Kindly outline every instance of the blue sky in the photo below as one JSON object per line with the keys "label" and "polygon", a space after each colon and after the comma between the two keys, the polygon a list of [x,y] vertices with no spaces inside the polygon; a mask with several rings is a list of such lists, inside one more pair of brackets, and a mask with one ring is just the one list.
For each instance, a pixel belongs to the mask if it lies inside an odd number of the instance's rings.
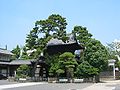
{"label": "blue sky", "polygon": [[27,35],[29,32],[34,26],[35,21],[43,19],[46,19],[49,15],[54,14],[59,14],[66,18],[68,24],[67,27],[67,31],[70,32],[76,24],[77,25],[84,26],[88,28],[89,32],[93,34],[93,37],[100,41],[105,45],[106,43],[110,43],[115,39],[120,39],[120,32],[119,28],[120,24],[120,0],[0,0],[0,47],[4,48],[5,46],[6,45],[7,45],[9,50],[11,50],[16,47],[17,44],[22,46],[25,44],[25,40]]}

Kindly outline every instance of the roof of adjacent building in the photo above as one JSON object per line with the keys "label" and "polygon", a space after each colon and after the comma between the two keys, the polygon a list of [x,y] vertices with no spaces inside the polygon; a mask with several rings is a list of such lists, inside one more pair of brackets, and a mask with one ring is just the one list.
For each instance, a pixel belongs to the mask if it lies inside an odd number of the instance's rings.
{"label": "roof of adjacent building", "polygon": [[[4,61],[0,61],[0,65],[24,65],[22,64],[31,65],[34,61],[35,63],[37,59],[32,59],[30,60],[14,60],[10,62],[4,62],[6,61],[2,62]],[[39,62],[40,63],[45,63],[45,61],[40,59]]]}
{"label": "roof of adjacent building", "polygon": [[14,60],[10,62],[9,65],[20,65],[25,64],[30,65],[32,63],[30,62],[35,60],[33,60]]}
{"label": "roof of adjacent building", "polygon": [[10,63],[8,62],[1,62],[0,60],[0,64],[4,65],[8,65]]}
{"label": "roof of adjacent building", "polygon": [[13,55],[13,53],[11,53],[11,51],[4,49],[0,48],[0,54],[2,54]]}

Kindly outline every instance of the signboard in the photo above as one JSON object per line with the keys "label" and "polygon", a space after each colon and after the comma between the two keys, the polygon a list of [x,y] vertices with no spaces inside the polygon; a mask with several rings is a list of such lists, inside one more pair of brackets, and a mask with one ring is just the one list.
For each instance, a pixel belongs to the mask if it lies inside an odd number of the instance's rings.
{"label": "signboard", "polygon": [[108,66],[114,66],[114,63],[108,63]]}
{"label": "signboard", "polygon": [[114,64],[116,60],[112,59],[111,59],[109,60],[108,61],[108,66],[114,66]]}

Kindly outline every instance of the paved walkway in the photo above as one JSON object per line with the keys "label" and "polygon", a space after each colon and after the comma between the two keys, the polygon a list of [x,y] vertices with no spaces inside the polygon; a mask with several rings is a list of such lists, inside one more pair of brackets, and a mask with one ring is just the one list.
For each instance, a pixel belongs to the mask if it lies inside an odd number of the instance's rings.
{"label": "paved walkway", "polygon": [[40,82],[31,82],[29,83],[20,83],[14,84],[4,85],[0,85],[0,90],[6,89],[19,87],[30,86],[35,85],[44,84],[46,83]]}
{"label": "paved walkway", "polygon": [[86,88],[82,89],[83,90],[115,90],[115,86],[120,83],[120,80],[114,80],[112,81],[108,81],[101,83],[96,83]]}
{"label": "paved walkway", "polygon": [[[115,80],[113,81],[107,81],[103,83],[95,83],[92,85],[83,89],[80,90],[114,90],[116,85],[120,83],[120,80]],[[38,85],[42,84],[46,84],[48,83],[40,82],[32,82],[30,83],[21,83],[6,85],[0,85],[0,90],[14,88],[27,86]],[[69,90],[71,90],[70,88]],[[78,88],[77,90],[79,90]],[[78,85],[79,85],[79,84],[78,83]]]}

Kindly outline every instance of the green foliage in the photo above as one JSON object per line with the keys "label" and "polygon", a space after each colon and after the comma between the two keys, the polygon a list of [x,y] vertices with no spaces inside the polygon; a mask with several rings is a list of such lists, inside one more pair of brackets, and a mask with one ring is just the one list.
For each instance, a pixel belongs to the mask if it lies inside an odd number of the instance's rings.
{"label": "green foliage", "polygon": [[71,67],[72,68],[76,67],[74,66],[77,65],[77,62],[74,57],[76,57],[70,52],[66,52],[64,53],[59,56],[60,60],[59,63],[63,65],[68,68]]}
{"label": "green foliage", "polygon": [[75,33],[77,41],[78,40],[82,45],[83,43],[83,46],[85,46],[87,42],[91,39],[92,35],[93,34],[89,33],[86,27],[79,26],[75,26],[73,31],[71,32]]}
{"label": "green foliage", "polygon": [[17,72],[17,77],[21,78],[25,78],[29,76],[30,74],[30,67],[27,65],[22,65],[18,67]]}
{"label": "green foliage", "polygon": [[57,69],[59,70],[56,70],[56,72],[58,75],[59,76],[61,74],[65,73],[65,71],[61,69]]}
{"label": "green foliage", "polygon": [[98,70],[100,71],[106,69],[104,68],[108,68],[105,66],[109,66],[107,64],[108,56],[109,56],[108,52],[105,47],[101,44],[101,42],[92,38],[92,34],[88,32],[88,31],[85,27],[79,26],[75,26],[73,32],[74,33],[76,34],[77,40],[81,43],[82,43],[85,48],[81,54],[81,61],[88,61],[88,63],[96,68],[100,69]]}
{"label": "green foliage", "polygon": [[116,68],[117,66],[120,70],[120,60],[119,62],[120,58],[119,55],[120,57],[120,43],[118,42],[113,42],[108,44],[107,44],[106,48],[109,54],[109,59],[115,59],[116,60],[115,65]]}
{"label": "green foliage", "polygon": [[57,63],[52,63],[49,71],[49,75],[52,76],[56,76],[58,74],[56,73],[60,73],[56,70],[59,70],[59,64]]}
{"label": "green foliage", "polygon": [[50,56],[47,54],[46,55],[46,62],[49,66],[50,67],[49,72],[50,77],[51,76],[55,76],[59,75],[59,72],[56,70],[60,69],[59,58],[59,54],[57,54]]}
{"label": "green foliage", "polygon": [[19,59],[20,55],[20,52],[21,50],[18,44],[16,47],[17,48],[14,48],[11,52],[14,54],[11,59],[13,60],[18,59]]}
{"label": "green foliage", "polygon": [[37,28],[32,28],[34,29],[29,32],[31,33],[27,35],[26,43],[26,47],[30,50],[33,50],[35,47],[36,49],[36,47],[38,36],[37,37],[38,32]]}
{"label": "green foliage", "polygon": [[54,60],[52,57],[52,62],[50,67],[49,74],[51,76],[63,76],[63,73],[65,78],[65,76],[69,77],[73,77],[74,75],[74,70],[78,64],[76,60],[74,59],[74,55],[73,54],[69,52],[66,52],[62,54],[59,56],[60,55],[56,56],[58,57],[54,56]]}
{"label": "green foliage", "polygon": [[118,67],[120,71],[120,61],[117,61],[116,63],[116,67]]}
{"label": "green foliage", "polygon": [[109,59],[116,59],[116,56],[114,55],[119,55],[119,52],[117,52],[115,47],[116,47],[114,43],[109,43],[111,44],[107,44],[106,48],[109,54]]}
{"label": "green foliage", "polygon": [[48,19],[44,20],[36,21],[36,23],[35,23],[38,28],[39,28],[39,32],[44,33],[45,33],[45,37],[47,38],[47,37],[52,35],[50,35],[52,32],[53,37],[60,39],[64,39],[62,38],[66,36],[66,31],[65,31],[67,23],[66,24],[66,19],[63,17],[57,14],[53,14],[49,16]]}
{"label": "green foliage", "polygon": [[65,71],[66,71],[66,75],[68,78],[72,78],[74,75],[74,71],[76,67],[78,64],[76,60],[75,61],[75,56],[70,52],[66,52],[62,54],[59,56],[60,61],[58,62],[60,66],[61,69]]}
{"label": "green foliage", "polygon": [[[90,77],[88,76],[93,77],[93,76],[99,74],[97,73],[105,69],[107,65],[107,61],[110,55],[106,49],[101,43],[101,42],[92,38],[92,34],[88,32],[87,28],[85,27],[79,26],[75,26],[73,31],[71,32],[75,35],[78,42],[86,48],[82,51],[81,50],[80,57],[81,57],[79,62],[78,63],[75,59],[75,57],[72,53],[68,52],[61,54],[60,53],[56,55],[50,56],[45,52],[46,48],[46,45],[51,38],[57,38],[64,41],[64,42],[69,39],[68,38],[66,34],[66,24],[67,26],[66,18],[63,17],[57,14],[51,14],[47,19],[43,20],[39,20],[35,22],[35,26],[26,37],[26,44],[24,48],[23,47],[22,59],[31,59],[36,58],[41,54],[39,53],[44,52],[46,58],[46,62],[48,65],[49,75],[54,76],[60,76],[64,74],[68,77],[73,78],[71,77],[74,77],[75,70],[77,76]],[[19,49],[18,45],[14,51],[13,49],[13,53],[15,53],[15,58],[19,58],[20,52],[19,53]],[[24,69],[23,70],[26,68],[22,68],[26,66],[20,66],[18,70],[18,75],[22,74],[20,73],[25,73],[22,75],[26,75],[26,72],[25,72],[20,69]],[[35,50],[33,49],[37,50],[34,52],[30,54],[32,55],[28,56],[27,54],[27,50]],[[28,69],[24,70],[26,71]],[[76,70],[77,68],[77,72]],[[119,67],[119,64],[118,65]]]}
{"label": "green foliage", "polygon": [[22,54],[21,59],[23,60],[27,60],[31,58],[28,56],[26,47],[24,46],[22,50]]}
{"label": "green foliage", "polygon": [[120,43],[118,42],[113,42],[109,44],[107,44],[106,48],[109,54],[109,59],[114,59],[118,61],[120,54]]}
{"label": "green foliage", "polygon": [[50,64],[53,64],[58,63],[59,59],[59,54],[56,54],[51,56],[46,53],[45,55],[46,59],[46,64],[50,65],[48,66],[53,66]]}
{"label": "green foliage", "polygon": [[98,70],[101,71],[107,68],[108,64],[108,53],[105,47],[106,46],[103,46],[100,42],[100,41],[93,39],[89,40],[90,41],[86,44],[86,48],[84,54],[84,58],[87,62],[88,60],[88,63],[96,68],[100,69]]}
{"label": "green foliage", "polygon": [[90,65],[87,61],[83,61],[80,65],[79,64],[75,73],[77,77],[86,78],[92,77],[98,74],[98,69],[93,67],[93,66]]}
{"label": "green foliage", "polygon": [[34,29],[29,32],[31,33],[27,35],[26,44],[27,49],[30,50],[36,49],[37,51],[31,54],[32,59],[33,58],[37,58],[38,57],[40,53],[44,51],[46,47],[45,47],[47,43],[51,38],[55,38],[62,39],[64,41],[66,41],[67,37],[66,39],[66,29],[65,31],[66,27],[67,23],[66,24],[66,19],[63,17],[57,14],[53,14],[51,15],[47,18],[48,19],[36,21],[35,23],[35,27],[33,28]]}
{"label": "green foliage", "polygon": [[69,52],[65,52],[65,53],[60,55],[60,57],[59,55],[60,59],[64,59],[67,60],[75,57],[74,56],[73,54]]}

